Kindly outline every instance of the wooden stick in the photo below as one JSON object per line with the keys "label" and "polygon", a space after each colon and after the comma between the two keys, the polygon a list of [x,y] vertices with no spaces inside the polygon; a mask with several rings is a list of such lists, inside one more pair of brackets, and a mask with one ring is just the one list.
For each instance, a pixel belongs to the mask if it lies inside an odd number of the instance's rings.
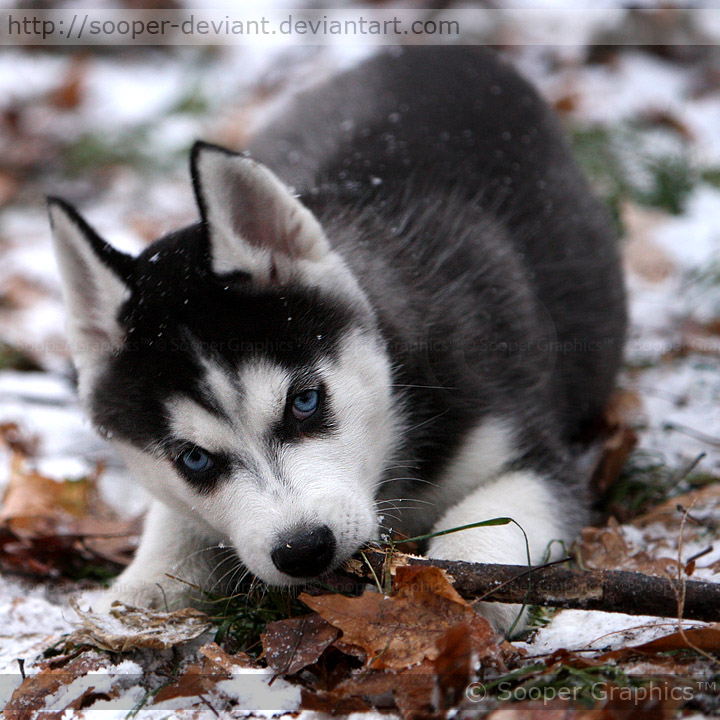
{"label": "wooden stick", "polygon": [[[377,577],[383,577],[386,571],[385,564],[390,558],[392,571],[400,565],[433,566],[441,568],[448,573],[457,591],[464,597],[491,602],[518,603],[555,607],[678,618],[681,588],[676,580],[634,572],[599,570],[584,571],[570,569],[556,565],[539,566],[531,570],[526,566],[472,563],[421,558],[396,551],[391,554],[377,549],[363,550],[367,563],[357,559],[345,565],[343,571],[346,576],[372,581],[371,566]],[[720,584],[688,580],[685,583],[685,600],[681,615],[686,619],[714,622],[720,621]]]}

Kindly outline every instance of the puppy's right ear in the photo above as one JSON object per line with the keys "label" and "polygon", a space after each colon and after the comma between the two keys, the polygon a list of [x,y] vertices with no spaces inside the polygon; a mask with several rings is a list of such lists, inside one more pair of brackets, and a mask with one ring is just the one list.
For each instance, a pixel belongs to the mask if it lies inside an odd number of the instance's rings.
{"label": "puppy's right ear", "polygon": [[57,260],[60,272],[68,321],[68,335],[74,360],[80,373],[92,360],[108,353],[119,346],[124,334],[117,320],[120,307],[129,296],[133,273],[134,259],[112,247],[95,232],[71,205],[58,198],[50,197],[47,202]]}

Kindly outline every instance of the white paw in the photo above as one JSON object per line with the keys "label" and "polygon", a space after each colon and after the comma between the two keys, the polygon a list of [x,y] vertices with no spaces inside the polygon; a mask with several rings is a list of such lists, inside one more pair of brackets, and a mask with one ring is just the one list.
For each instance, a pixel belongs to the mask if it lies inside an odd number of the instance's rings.
{"label": "white paw", "polygon": [[165,576],[161,578],[153,576],[141,577],[134,573],[127,578],[123,572],[106,591],[88,598],[90,604],[95,612],[108,612],[115,601],[131,606],[161,610],[176,610],[180,608],[198,604],[197,592],[192,588]]}
{"label": "white paw", "polygon": [[522,610],[522,605],[485,602],[481,602],[474,605],[476,612],[486,618],[496,632],[506,636],[512,627],[512,635],[524,630],[527,624],[527,609]]}

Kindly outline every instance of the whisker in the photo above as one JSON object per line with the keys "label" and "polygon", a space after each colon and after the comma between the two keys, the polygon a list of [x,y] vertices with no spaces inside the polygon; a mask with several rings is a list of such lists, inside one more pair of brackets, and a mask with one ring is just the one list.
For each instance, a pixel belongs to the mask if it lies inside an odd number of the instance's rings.
{"label": "whisker", "polygon": [[438,487],[438,484],[428,480],[411,476],[409,477],[393,477],[382,480],[375,486],[378,487],[390,482],[411,481],[429,485],[434,487]]}
{"label": "whisker", "polygon": [[[382,518],[389,517],[397,522],[401,522],[401,518],[398,516],[393,514],[393,513],[383,510],[383,511],[378,512],[384,517]],[[383,525],[379,523],[378,524],[379,527],[383,527]]]}
{"label": "whisker", "polygon": [[461,389],[456,387],[438,386],[425,385],[407,384],[391,384],[391,387],[402,388],[432,389],[443,390],[453,390],[458,391]]}
{"label": "whisker", "polygon": [[[228,587],[233,587],[236,591],[240,586],[249,573],[249,570],[244,567],[241,563],[238,563],[228,583]],[[243,595],[241,592],[234,592],[232,590],[226,598],[225,609],[225,613],[228,613],[233,599]]]}
{"label": "whisker", "polygon": [[409,502],[418,503],[426,505],[435,505],[436,503],[430,501],[426,501],[418,498],[409,497],[411,498],[392,498],[379,500],[375,501],[375,504],[378,505],[391,502]]}
{"label": "whisker", "polygon": [[217,579],[213,584],[213,589],[221,589],[222,584],[226,577],[230,576],[234,576],[238,571],[244,567],[238,557],[235,562],[230,568],[230,569]]}
{"label": "whisker", "polygon": [[204,547],[193,552],[188,555],[183,559],[183,564],[190,560],[204,553],[213,551],[226,550],[231,553],[235,553],[233,549],[221,543],[217,543],[219,544]]}
{"label": "whisker", "polygon": [[[401,507],[397,506],[393,506],[389,509],[394,510],[402,511],[409,510],[423,510],[423,507],[419,506],[407,505],[409,506],[403,506]],[[377,512],[382,513],[387,511],[383,508],[377,508]]]}
{"label": "whisker", "polygon": [[436,415],[421,422],[409,428],[406,432],[412,432],[439,419],[445,415],[450,411],[450,408],[446,408],[446,409]]}

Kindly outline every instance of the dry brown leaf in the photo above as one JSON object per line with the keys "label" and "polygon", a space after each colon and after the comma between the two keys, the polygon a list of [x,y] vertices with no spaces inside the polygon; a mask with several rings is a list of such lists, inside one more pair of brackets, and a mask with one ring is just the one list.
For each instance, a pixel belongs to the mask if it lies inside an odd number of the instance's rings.
{"label": "dry brown leaf", "polygon": [[448,709],[456,705],[463,700],[474,673],[474,657],[473,627],[467,623],[461,623],[450,629],[440,640],[438,644],[440,652],[434,663],[439,709]]}
{"label": "dry brown leaf", "polygon": [[49,97],[49,101],[52,106],[61,110],[71,110],[76,108],[82,101],[84,97],[84,83],[86,72],[86,62],[82,56],[77,56],[72,63],[64,76],[60,85],[53,90]]}
{"label": "dry brown leaf", "polygon": [[681,632],[676,632],[636,646],[624,647],[601,656],[600,660],[620,660],[637,653],[646,653],[651,654],[678,650],[697,649],[712,653],[720,653],[720,623],[716,623],[703,627],[690,628]]}
{"label": "dry brown leaf", "polygon": [[632,391],[620,390],[613,393],[599,426],[594,428],[591,436],[587,438],[596,449],[592,467],[589,472],[591,488],[599,495],[604,494],[617,480],[630,454],[637,443],[637,435],[626,423],[641,411],[642,403],[640,397]]}
{"label": "dry brown leaf", "polygon": [[[435,715],[438,711],[453,707],[465,697],[465,692],[473,676],[475,660],[478,656],[477,648],[482,646],[489,638],[478,631],[479,626],[464,622],[450,628],[437,642],[437,656],[434,661],[426,659],[417,664],[397,670],[393,669],[375,670],[365,668],[337,684],[331,692],[303,694],[303,708],[343,714],[353,711],[358,711],[370,701],[374,708],[388,705],[391,695],[394,706],[407,718]],[[495,648],[494,634],[489,630],[490,640]]]}
{"label": "dry brown leaf", "polygon": [[679,532],[680,524],[683,515],[682,511],[678,510],[678,506],[685,508],[692,508],[691,514],[698,515],[706,510],[713,510],[720,507],[720,483],[715,483],[693,491],[670,498],[646,513],[634,519],[632,525],[642,528],[657,523],[661,523],[674,528]]}
{"label": "dry brown leaf", "polygon": [[575,720],[581,717],[586,718],[585,714],[579,715],[583,711],[573,706],[570,702],[554,699],[545,702],[531,701],[524,701],[505,705],[487,715],[487,720]]}
{"label": "dry brown leaf", "polygon": [[38,435],[31,435],[14,422],[5,422],[0,424],[0,442],[20,456],[28,457],[34,455],[37,451],[39,440]]}
{"label": "dry brown leaf", "polygon": [[556,698],[545,701],[526,701],[505,705],[487,715],[487,720],[663,720],[674,717],[680,702],[674,699],[670,692],[660,693],[650,696],[639,693],[634,689],[622,688],[612,685],[603,686],[602,691],[608,694],[608,699],[596,703],[594,707],[588,708],[581,704]]}
{"label": "dry brown leaf", "polygon": [[258,667],[244,652],[237,655],[229,655],[216,644],[212,642],[204,645],[198,650],[200,661],[190,665],[177,680],[161,689],[154,698],[154,703],[158,703],[184,697],[200,699],[200,696],[216,689],[217,683],[231,678],[236,670]]}
{"label": "dry brown leaf", "polygon": [[435,664],[428,660],[399,672],[364,670],[353,675],[336,686],[331,693],[325,695],[326,707],[332,698],[341,706],[353,701],[372,701],[373,708],[394,706],[407,718],[434,714],[433,696],[436,685]]}
{"label": "dry brown leaf", "polygon": [[654,233],[667,219],[667,213],[658,210],[640,206],[630,202],[625,202],[621,208],[623,223],[626,229],[627,240],[623,246],[623,252],[625,265],[628,270],[649,282],[656,283],[662,282],[674,272],[675,264],[668,254],[653,240]]}
{"label": "dry brown leaf", "polygon": [[211,642],[202,646],[198,652],[210,661],[230,673],[240,668],[255,668],[259,666],[248,654],[241,652],[231,655],[226,652],[215,643]]}
{"label": "dry brown leaf", "polygon": [[301,694],[301,708],[312,712],[323,713],[331,716],[342,717],[346,717],[353,713],[365,713],[372,709],[368,704],[360,698],[352,696],[348,697],[344,697],[334,692],[319,691],[314,692],[302,687]]}
{"label": "dry brown leaf", "polygon": [[20,452],[16,450],[12,455],[10,476],[0,513],[0,565],[5,571],[43,577],[76,577],[90,566],[101,567],[117,572],[130,562],[140,531],[139,519],[123,520],[101,499],[97,487],[97,481],[102,467],[97,467],[92,475],[77,481],[56,481],[33,470]]}
{"label": "dry brown leaf", "polygon": [[579,102],[579,98],[577,94],[571,92],[566,94],[565,94],[555,100],[553,104],[556,111],[561,114],[569,114],[573,112],[577,109]]}
{"label": "dry brown leaf", "polygon": [[610,518],[606,527],[599,528],[589,527],[583,529],[579,546],[579,555],[584,566],[590,569],[605,570],[626,570],[664,577],[676,578],[678,570],[677,560],[670,558],[656,558],[644,551],[638,550],[624,539],[621,527],[614,518]]}
{"label": "dry brown leaf", "polygon": [[14,692],[9,702],[4,709],[4,720],[27,720],[46,707],[46,700],[66,686],[70,685],[73,681],[90,673],[101,671],[107,667],[108,663],[107,659],[92,655],[82,655],[59,668],[46,668],[35,674],[27,676],[22,683]]}
{"label": "dry brown leaf", "polygon": [[140,648],[167,649],[196,638],[211,628],[212,624],[205,614],[193,608],[185,608],[171,612],[163,612],[129,606],[114,602],[109,614],[81,610],[71,599],[71,603],[83,626],[70,636],[69,641],[78,644],[87,644],[101,649],[119,652],[126,652]]}
{"label": "dry brown leaf", "polygon": [[619,425],[604,439],[598,461],[593,471],[591,479],[591,487],[600,494],[607,492],[616,482],[638,440],[636,433],[630,428],[624,425]]}
{"label": "dry brown leaf", "polygon": [[7,205],[14,199],[20,188],[20,184],[14,176],[7,172],[0,170],[0,207]]}
{"label": "dry brown leaf", "polygon": [[318,615],[313,614],[269,623],[261,638],[265,657],[270,668],[279,673],[286,674],[294,674],[303,668],[316,662],[324,651],[338,638],[340,631]]}
{"label": "dry brown leaf", "polygon": [[655,107],[646,109],[641,115],[640,120],[649,125],[665,128],[674,131],[684,139],[688,141],[695,141],[695,136],[691,129],[674,113],[666,108]]}
{"label": "dry brown leaf", "polygon": [[26,459],[18,453],[13,453],[9,480],[4,494],[2,508],[0,508],[0,522],[6,523],[14,532],[33,534],[40,522],[44,525],[55,521],[60,522],[87,515],[91,502],[91,496],[98,492],[93,478],[85,478],[74,481],[56,481],[28,468]]}
{"label": "dry brown leaf", "polygon": [[219,667],[212,661],[207,658],[203,658],[200,663],[190,665],[176,681],[162,688],[154,698],[154,704],[182,697],[189,697],[196,698],[214,689],[218,682],[229,678],[231,673]]}
{"label": "dry brown leaf", "polygon": [[39,281],[30,277],[18,274],[14,274],[4,279],[2,293],[0,296],[0,304],[4,307],[10,309],[23,309],[32,308],[49,297],[51,292],[46,286]]}
{"label": "dry brown leaf", "polygon": [[475,614],[472,608],[454,589],[443,570],[433,567],[397,567],[393,594],[389,597],[368,590],[360,597],[349,598],[342,595],[311,596],[304,594],[299,598],[330,623],[343,631],[342,641],[362,648],[368,655],[369,667],[402,670],[426,660],[435,660],[440,652],[438,643],[449,629],[461,623],[467,623],[475,627],[477,638],[493,638],[492,643],[485,645],[482,659],[492,663],[501,662],[500,653],[491,628],[485,619]]}

